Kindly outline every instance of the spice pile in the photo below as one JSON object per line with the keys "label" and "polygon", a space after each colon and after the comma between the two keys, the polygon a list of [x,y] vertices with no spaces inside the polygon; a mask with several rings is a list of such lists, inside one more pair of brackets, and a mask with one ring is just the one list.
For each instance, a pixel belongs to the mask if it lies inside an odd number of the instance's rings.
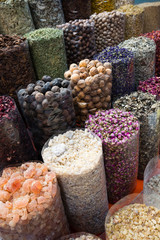
{"label": "spice pile", "polygon": [[42,156],[43,160],[48,167],[50,169],[55,172],[60,184],[62,196],[67,216],[70,224],[75,231],[84,231],[96,234],[102,233],[104,229],[104,222],[106,214],[108,210],[108,205],[106,185],[103,158],[102,145],[101,141],[86,130],[78,129],[74,131],[68,131],[52,138],[46,143],[42,151]]}
{"label": "spice pile", "polygon": [[157,100],[159,100],[160,98],[160,77],[155,77],[151,78],[145,81],[139,82],[138,90],[143,92],[147,92],[157,96]]}
{"label": "spice pile", "polygon": [[94,114],[97,110],[102,109],[109,109],[110,107],[111,98],[112,80],[112,67],[110,63],[105,61],[103,64],[97,60],[88,61],[90,60],[86,59],[80,61],[79,65],[73,64],[70,65],[69,71],[65,72],[64,77],[71,81],[72,92],[74,104],[76,115],[76,119],[78,123],[83,125],[89,114]]}
{"label": "spice pile", "polygon": [[131,112],[136,116],[140,123],[140,136],[139,157],[138,179],[143,179],[143,175],[145,168],[147,164],[150,160],[158,155],[159,130],[159,119],[158,108],[159,110],[157,99],[156,101],[156,96],[138,91],[120,98],[120,99],[116,100],[114,104],[114,108],[118,108],[127,111]]}
{"label": "spice pile", "polygon": [[103,142],[104,158],[106,177],[108,196],[110,203],[114,203],[120,199],[133,191],[136,185],[137,174],[138,170],[138,150],[137,152],[139,141],[139,124],[137,120],[133,115],[128,112],[124,112],[118,109],[113,109],[106,111],[98,111],[94,116],[89,115],[89,119],[86,123],[86,128],[98,136]]}
{"label": "spice pile", "polygon": [[60,238],[59,240],[101,240],[101,239],[94,235],[88,233],[82,232],[80,233],[76,233],[65,236]]}
{"label": "spice pile", "polygon": [[110,11],[114,10],[114,0],[109,0],[105,1],[99,0],[91,0],[92,13],[100,13],[106,11]]}
{"label": "spice pile", "polygon": [[115,8],[119,8],[121,6],[128,4],[134,4],[134,0],[115,0]]}

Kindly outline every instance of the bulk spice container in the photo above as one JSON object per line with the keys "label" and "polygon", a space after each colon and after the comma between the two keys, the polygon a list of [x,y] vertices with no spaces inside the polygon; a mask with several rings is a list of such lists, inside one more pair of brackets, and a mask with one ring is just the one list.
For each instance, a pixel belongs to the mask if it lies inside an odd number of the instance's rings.
{"label": "bulk spice container", "polygon": [[54,172],[48,170],[43,164],[30,162],[31,163],[26,163],[18,167],[11,167],[4,169],[0,178],[0,215],[1,219],[0,226],[0,235],[1,239],[6,240],[43,240],[52,239],[54,240],[64,235],[69,233],[68,227],[61,199],[56,177]]}
{"label": "bulk spice container", "polygon": [[79,129],[75,130],[76,131],[71,130],[50,139],[44,146],[42,152],[42,158],[47,166],[56,173],[61,189],[62,196],[68,220],[74,231],[86,231],[95,234],[102,233],[104,230],[104,222],[106,214],[108,210],[108,204],[105,180],[105,175],[103,161],[102,143],[101,140],[85,130]]}
{"label": "bulk spice container", "polygon": [[71,20],[80,19],[84,19],[89,18],[89,17],[91,14],[91,0],[86,0],[85,2],[82,0],[62,0],[62,4],[65,18],[66,22],[70,21]]}
{"label": "bulk spice container", "polygon": [[97,14],[96,13],[90,16],[91,20],[95,22],[95,34],[96,42],[97,52],[101,52],[104,49],[109,46],[115,46],[119,44],[120,42],[124,41],[125,27],[125,14],[117,11],[114,11],[110,12],[104,12]]}
{"label": "bulk spice container", "polygon": [[135,38],[133,37],[119,44],[119,47],[128,49],[128,50],[133,52],[134,56],[135,68],[135,74],[136,88],[138,87],[139,81],[143,81],[148,79],[154,76],[155,72],[155,56],[156,46],[154,42],[154,41],[144,37],[139,37]]}
{"label": "bulk spice container", "polygon": [[82,232],[78,233],[76,233],[65,236],[60,238],[59,240],[100,240],[100,238],[94,235],[88,233]]}
{"label": "bulk spice container", "polygon": [[112,65],[113,79],[112,96],[112,100],[116,99],[118,97],[128,93],[129,94],[134,91],[135,87],[134,68],[134,58],[133,53],[127,50],[127,49],[116,47],[109,47],[107,48],[97,55],[94,57],[99,61],[103,63],[107,61],[109,61]]}
{"label": "bulk spice container", "polygon": [[155,41],[156,47],[156,57],[155,70],[155,74],[156,76],[160,76],[160,30],[156,31],[153,31],[149,33],[146,33],[144,36],[149,38]]}
{"label": "bulk spice container", "polygon": [[115,8],[119,8],[121,6],[128,4],[134,4],[134,0],[115,0]]}
{"label": "bulk spice container", "polygon": [[58,128],[64,130],[70,127],[73,127],[75,123],[75,115],[73,106],[73,102],[70,88],[69,81],[59,78],[53,79],[48,76],[43,76],[42,80],[38,80],[35,84],[29,84],[26,89],[19,90],[18,95],[19,102],[29,127],[33,135],[34,142],[37,148],[40,152],[42,147],[49,137],[51,137]]}
{"label": "bulk spice container", "polygon": [[145,168],[147,164],[150,160],[151,159],[157,156],[158,156],[159,128],[159,105],[157,101],[156,100],[156,96],[138,91],[120,98],[120,99],[116,100],[114,104],[114,108],[118,108],[127,111],[131,112],[136,116],[140,123],[140,135],[139,156],[139,162],[138,177],[139,179],[143,179],[143,175]]}
{"label": "bulk spice container", "polygon": [[70,21],[62,25],[58,25],[57,27],[63,30],[64,34],[66,52],[67,56],[67,61],[68,65],[72,63],[77,63],[83,59],[86,58],[92,59],[95,53],[96,53],[95,40],[94,29],[94,25],[93,21],[86,19],[87,20],[76,19],[78,20]]}
{"label": "bulk spice container", "polygon": [[55,1],[49,0],[42,0],[44,1],[38,0],[28,0],[30,9],[31,9],[31,12],[36,29],[37,28],[52,27],[56,27],[57,24],[61,24],[64,23],[64,16],[60,0],[53,0]]}
{"label": "bulk spice container", "polygon": [[12,35],[15,34],[22,35],[35,29],[30,11],[28,4],[28,1],[24,0],[3,0],[5,1],[0,1],[0,33]]}
{"label": "bulk spice container", "polygon": [[14,101],[11,97],[7,96],[0,96],[0,169],[3,169],[4,166],[15,163],[27,161],[30,159],[36,159],[36,154],[34,150],[30,139],[28,134],[24,123],[22,119]]}
{"label": "bulk spice container", "polygon": [[160,77],[153,77],[145,81],[140,81],[139,84],[138,89],[139,91],[151,93],[152,95],[156,95],[157,100],[160,100]]}
{"label": "bulk spice container", "polygon": [[33,62],[38,79],[41,79],[46,73],[52,77],[63,77],[63,74],[67,67],[65,49],[63,34],[62,30],[51,28],[43,28],[31,32],[25,35],[29,42],[30,51]]}
{"label": "bulk spice container", "polygon": [[121,200],[112,207],[109,212],[106,218],[105,225],[106,239],[108,240],[112,240],[137,239],[141,240],[148,239],[156,240],[160,239],[159,220],[160,222],[160,210],[152,206],[147,206],[143,203],[143,199],[141,195],[135,198],[135,194],[131,194]]}
{"label": "bulk spice container", "polygon": [[90,115],[88,121],[86,121],[86,128],[95,134],[101,139],[103,143],[104,159],[106,178],[107,187],[109,202],[113,204],[128,194],[132,193],[132,192],[136,186],[136,182],[138,169],[138,159],[139,149],[138,151],[139,143],[139,124],[136,118],[131,114],[127,112],[124,112],[118,109],[111,109],[107,111],[99,111],[93,116]]}
{"label": "bulk spice container", "polygon": [[65,72],[64,77],[71,82],[72,93],[77,123],[83,126],[85,121],[88,117],[89,114],[94,114],[97,110],[102,109],[109,109],[110,107],[111,98],[112,80],[112,67],[109,62],[101,63],[97,60],[93,60],[89,61],[88,59],[83,59],[85,60],[80,61],[79,65],[71,64],[69,70]]}
{"label": "bulk spice container", "polygon": [[129,38],[138,36],[143,33],[144,23],[144,10],[141,8],[135,5],[128,4],[123,6],[118,9],[119,12],[124,12],[126,14],[126,18],[125,35],[125,39],[129,39]]}
{"label": "bulk spice container", "polygon": [[33,82],[34,82],[35,78],[34,72],[32,66],[29,51],[27,39],[16,36],[10,37],[12,36],[2,35],[0,33],[0,94],[3,95],[9,95],[13,97],[17,100],[16,95],[16,90],[20,87],[25,87],[28,83]]}

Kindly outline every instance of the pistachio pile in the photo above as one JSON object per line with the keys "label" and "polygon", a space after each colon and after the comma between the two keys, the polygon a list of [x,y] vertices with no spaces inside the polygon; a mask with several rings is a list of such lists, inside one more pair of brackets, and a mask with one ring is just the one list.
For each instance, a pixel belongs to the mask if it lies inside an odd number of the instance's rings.
{"label": "pistachio pile", "polygon": [[97,110],[102,109],[109,109],[110,107],[111,96],[112,82],[112,65],[108,62],[102,63],[97,60],[93,60],[89,61],[88,59],[85,59],[81,61],[80,60],[79,65],[75,64],[71,64],[69,70],[64,73],[65,78],[71,81],[72,94],[73,98],[74,104],[77,120],[77,122],[83,125],[87,118],[89,114],[94,114]]}

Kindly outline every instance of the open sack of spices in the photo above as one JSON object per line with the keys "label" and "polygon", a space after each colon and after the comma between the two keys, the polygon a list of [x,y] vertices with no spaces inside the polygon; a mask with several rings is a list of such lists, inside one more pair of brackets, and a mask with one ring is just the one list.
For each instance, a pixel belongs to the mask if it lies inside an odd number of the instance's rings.
{"label": "open sack of spices", "polygon": [[30,11],[27,0],[1,0],[0,3],[0,33],[12,35],[15,34],[22,35],[35,29]]}
{"label": "open sack of spices", "polygon": [[33,83],[29,84],[26,89],[20,89],[18,92],[18,99],[29,128],[31,130],[36,148],[40,151],[42,147],[49,137],[53,135],[55,131],[60,129],[63,130],[73,127],[75,123],[75,116],[72,97],[72,93],[70,87],[70,82],[64,79],[58,78],[53,79],[49,76],[42,76],[42,80],[38,80],[35,84]]}
{"label": "open sack of spices", "polygon": [[4,169],[1,174],[0,181],[0,214],[1,218],[0,227],[0,238],[6,240],[39,240],[50,239],[55,240],[69,233],[67,221],[65,215],[63,206],[57,181],[56,176],[54,172],[49,170],[45,165],[37,162],[30,162],[18,166],[10,167]]}
{"label": "open sack of spices", "polygon": [[45,144],[42,150],[42,157],[44,162],[50,170],[55,172],[60,185],[62,197],[69,223],[73,230],[74,231],[85,231],[94,234],[101,234],[104,230],[104,223],[108,208],[108,202],[103,157],[102,143],[100,139],[86,130],[80,129],[75,129],[64,132],[60,132],[55,136],[51,137]]}
{"label": "open sack of spices", "polygon": [[65,236],[60,238],[59,240],[101,240],[100,238],[94,235],[88,233],[82,232],[78,232],[80,233],[75,233],[68,235]]}

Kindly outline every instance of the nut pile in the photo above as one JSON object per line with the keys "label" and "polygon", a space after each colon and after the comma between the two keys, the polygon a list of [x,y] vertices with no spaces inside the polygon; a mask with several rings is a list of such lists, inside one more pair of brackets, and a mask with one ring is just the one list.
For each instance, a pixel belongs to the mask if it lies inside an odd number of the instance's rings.
{"label": "nut pile", "polygon": [[158,101],[160,98],[160,77],[154,77],[152,78],[151,78],[145,81],[140,81],[139,84],[138,89],[139,91],[151,93],[152,95],[156,95]]}
{"label": "nut pile", "polygon": [[30,57],[28,43],[25,38],[21,38],[17,36],[13,36],[13,37],[6,35],[4,35],[0,34],[0,95],[9,95],[15,99],[17,101],[16,90],[21,87],[26,87],[30,82],[34,82],[35,78],[35,76]]}
{"label": "nut pile", "polygon": [[125,39],[129,39],[129,38],[138,36],[143,33],[144,23],[144,12],[143,8],[138,7],[140,6],[128,4],[123,6],[118,9],[119,12],[124,12],[126,14],[126,18],[125,35]]}
{"label": "nut pile", "polygon": [[13,240],[22,239],[44,240],[45,239],[56,239],[64,235],[69,233],[66,219],[62,203],[55,173],[48,170],[44,164],[29,162],[31,163],[26,163],[18,167],[12,167],[4,169],[0,178],[0,219],[1,217],[0,226],[0,237],[3,239]]}
{"label": "nut pile", "polygon": [[75,123],[75,115],[73,106],[72,93],[69,85],[69,81],[60,78],[52,79],[51,77],[44,75],[42,80],[38,80],[35,84],[32,83],[28,85],[26,89],[20,89],[18,92],[18,99],[29,127],[33,135],[34,142],[38,150],[41,150],[41,148],[48,138],[52,136],[54,132],[60,129],[64,130],[70,127],[73,127]]}
{"label": "nut pile", "polygon": [[139,81],[143,81],[148,79],[154,76],[155,72],[155,57],[156,45],[154,41],[145,37],[136,37],[138,38],[133,37],[119,44],[120,49],[121,48],[125,48],[132,52],[133,52],[134,56],[135,64],[135,74],[136,88],[138,87]]}
{"label": "nut pile", "polygon": [[95,23],[95,34],[96,42],[97,52],[100,52],[104,49],[109,46],[115,46],[119,44],[120,42],[124,41],[125,27],[125,14],[114,10],[115,11],[109,12],[104,12],[97,14],[96,13],[90,16],[92,17],[90,17]]}
{"label": "nut pile", "polygon": [[52,27],[56,27],[57,24],[61,24],[64,23],[64,17],[62,8],[60,0],[53,0],[55,1],[47,0],[42,0],[44,1],[38,0],[29,0],[29,5],[33,19],[35,27],[37,28]]}
{"label": "nut pile", "polygon": [[82,232],[78,233],[76,233],[65,236],[60,238],[59,240],[100,240],[100,238],[94,235],[88,233]]}
{"label": "nut pile", "polygon": [[100,13],[106,11],[110,11],[114,10],[114,0],[109,0],[105,1],[99,0],[91,0],[92,13]]}
{"label": "nut pile", "polygon": [[139,157],[138,179],[143,179],[143,174],[146,166],[150,160],[158,155],[159,130],[159,108],[158,103],[156,100],[156,96],[138,91],[120,98],[120,99],[116,100],[114,104],[114,108],[118,108],[127,111],[131,112],[136,116],[140,123],[140,136]]}
{"label": "nut pile", "polygon": [[154,207],[150,206],[149,207],[143,204],[132,204],[125,207],[124,207],[118,211],[112,216],[111,216],[105,224],[105,226],[106,234],[109,240],[122,240],[126,239],[130,240],[133,239],[138,240],[136,239],[142,240],[147,239],[156,240],[160,239],[160,225],[159,227],[160,219],[160,210]]}
{"label": "nut pile", "polygon": [[48,167],[50,169],[55,172],[60,184],[62,196],[67,216],[70,224],[75,231],[86,231],[94,234],[98,234],[104,231],[104,222],[106,214],[108,210],[108,205],[106,184],[103,159],[102,144],[99,138],[96,137],[86,130],[78,129],[74,131],[68,131],[52,138],[45,144],[41,154],[44,162]]}
{"label": "nut pile", "polygon": [[112,99],[113,101],[117,98],[124,95],[125,94],[129,94],[135,90],[135,86],[134,69],[134,58],[133,53],[127,50],[127,49],[116,47],[109,47],[107,48],[97,55],[94,57],[97,59],[101,62],[103,63],[107,61],[111,63],[112,64],[113,82],[112,80],[113,85],[112,90]]}
{"label": "nut pile", "polygon": [[64,39],[62,30],[51,28],[42,28],[28,33],[28,34],[25,35],[29,42],[30,51],[36,73],[38,79],[41,79],[46,73],[52,77],[54,78],[57,77],[63,77],[64,72],[67,68],[66,56],[65,49]]}
{"label": "nut pile", "polygon": [[93,60],[89,61],[88,59],[84,59],[79,62],[79,65],[75,64],[70,65],[69,71],[65,72],[64,77],[71,81],[72,92],[74,104],[76,115],[77,122],[83,125],[89,114],[94,114],[97,110],[102,109],[109,109],[110,107],[111,98],[112,80],[112,67],[109,62],[101,63],[97,60]]}
{"label": "nut pile", "polygon": [[139,124],[137,120],[133,115],[128,112],[124,112],[120,110],[116,109],[111,109],[107,111],[99,111],[93,116],[90,115],[88,121],[86,121],[86,128],[98,136],[103,142],[104,160],[106,176],[107,187],[109,202],[114,203],[119,200],[123,197],[131,193],[135,189],[138,170],[138,164],[139,130]]}
{"label": "nut pile", "polygon": [[94,26],[94,22],[88,19],[82,20],[77,19],[61,25],[56,26],[59,28],[63,30],[64,34],[65,45],[67,57],[67,61],[68,65],[74,62],[74,63],[78,63],[82,59],[87,58],[92,59],[94,55],[96,52],[95,41]]}

